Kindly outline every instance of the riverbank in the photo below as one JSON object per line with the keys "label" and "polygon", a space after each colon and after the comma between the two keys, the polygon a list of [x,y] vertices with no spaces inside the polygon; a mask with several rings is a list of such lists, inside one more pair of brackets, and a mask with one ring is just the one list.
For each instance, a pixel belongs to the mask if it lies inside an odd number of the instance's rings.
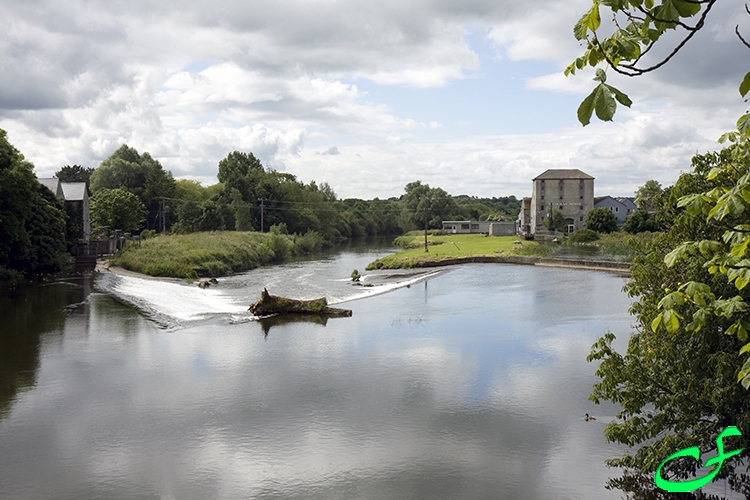
{"label": "riverbank", "polygon": [[257,268],[263,265],[283,262],[290,257],[308,254],[320,251],[323,245],[322,236],[312,232],[303,236],[271,233],[243,232],[229,231],[225,232],[205,232],[180,235],[162,235],[144,240],[138,244],[130,242],[120,254],[107,258],[110,266],[152,277],[192,280],[202,277],[220,277]]}
{"label": "riverbank", "polygon": [[424,237],[411,235],[397,239],[396,243],[406,250],[377,260],[367,266],[367,270],[437,267],[468,263],[499,263],[599,270],[629,275],[629,263],[604,260],[577,258],[555,258],[549,247],[532,241],[522,241],[513,236],[501,237],[490,237],[475,234],[453,235],[428,235],[428,252],[424,252]]}

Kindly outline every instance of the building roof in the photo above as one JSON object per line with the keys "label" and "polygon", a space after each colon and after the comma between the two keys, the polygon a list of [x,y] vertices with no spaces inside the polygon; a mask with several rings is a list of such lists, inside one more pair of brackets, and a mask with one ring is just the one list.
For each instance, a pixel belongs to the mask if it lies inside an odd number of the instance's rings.
{"label": "building roof", "polygon": [[50,178],[37,178],[38,182],[43,185],[47,187],[52,193],[61,198],[62,194],[59,179],[55,177]]}
{"label": "building roof", "polygon": [[600,202],[608,198],[611,198],[611,196],[607,195],[605,196],[600,196],[594,197],[594,202],[595,204]]}
{"label": "building roof", "polygon": [[577,169],[549,169],[544,172],[532,180],[554,180],[577,179],[593,179],[595,178]]}
{"label": "building roof", "polygon": [[86,195],[86,182],[75,182],[73,183],[61,183],[65,201],[83,201]]}

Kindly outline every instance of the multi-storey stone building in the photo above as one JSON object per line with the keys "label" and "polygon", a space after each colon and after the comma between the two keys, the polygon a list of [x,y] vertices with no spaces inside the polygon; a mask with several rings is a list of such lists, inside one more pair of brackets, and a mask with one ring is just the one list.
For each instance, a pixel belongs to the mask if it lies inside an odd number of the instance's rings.
{"label": "multi-storey stone building", "polygon": [[552,210],[558,210],[562,212],[565,218],[567,233],[583,228],[585,215],[594,207],[594,177],[587,174],[577,169],[549,169],[533,179],[533,187],[530,208],[530,229],[532,233],[546,229],[543,224],[544,218],[549,216]]}

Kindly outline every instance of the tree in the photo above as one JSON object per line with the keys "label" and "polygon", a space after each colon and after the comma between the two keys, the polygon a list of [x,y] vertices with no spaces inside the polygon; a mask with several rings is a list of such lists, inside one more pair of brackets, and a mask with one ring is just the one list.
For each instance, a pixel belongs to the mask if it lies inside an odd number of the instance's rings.
{"label": "tree", "polygon": [[63,266],[67,257],[65,237],[65,215],[61,202],[45,187],[38,182],[33,171],[33,165],[14,147],[8,141],[6,132],[0,128],[0,279],[16,278],[37,273],[51,273],[59,271]]}
{"label": "tree", "polygon": [[649,210],[652,208],[652,201],[654,197],[662,193],[662,186],[657,180],[648,180],[645,184],[637,189],[635,193],[635,203],[640,209]]}
{"label": "tree", "polygon": [[631,234],[634,234],[644,232],[656,232],[660,230],[660,227],[656,215],[650,214],[645,210],[637,210],[627,218],[623,227],[623,230]]}
{"label": "tree", "polygon": [[94,228],[106,226],[111,230],[121,230],[125,232],[135,232],[139,230],[148,212],[146,208],[136,195],[135,195],[123,187],[116,189],[99,189],[92,197],[90,201],[90,207],[91,221]]}
{"label": "tree", "polygon": [[548,216],[544,218],[543,223],[544,227],[548,230],[553,231],[564,231],[566,228],[566,224],[564,215],[562,211],[554,209]]}
{"label": "tree", "polygon": [[[730,305],[739,292],[726,274],[711,271],[711,262],[715,254],[708,248],[721,240],[725,231],[722,224],[715,220],[697,216],[681,205],[681,199],[734,183],[731,178],[706,179],[708,173],[732,158],[728,151],[693,157],[694,172],[681,175],[667,198],[658,198],[654,208],[669,228],[668,232],[657,235],[652,242],[637,244],[639,252],[631,267],[632,278],[626,286],[627,293],[636,300],[631,310],[638,320],[638,330],[631,335],[625,355],[620,354],[611,347],[615,335],[607,334],[594,345],[588,360],[600,362],[597,372],[600,381],[595,384],[591,399],[596,402],[607,400],[617,403],[621,408],[616,419],[605,426],[605,436],[611,441],[638,447],[636,451],[608,461],[609,465],[625,468],[625,477],[611,481],[613,486],[638,494],[635,498],[656,498],[653,471],[668,455],[690,446],[698,446],[704,455],[711,456],[716,450],[716,437],[726,426],[735,425],[744,435],[724,444],[730,449],[745,448],[743,453],[725,461],[717,478],[729,477],[729,486],[747,493],[747,479],[739,475],[746,466],[750,442],[750,399],[744,389],[734,382],[743,364],[736,352],[744,342],[739,335],[728,335],[736,317],[706,312],[705,305],[719,301]],[[701,462],[691,460],[671,462],[661,474],[674,480],[684,480],[697,472]],[[663,265],[675,248],[696,244],[695,251],[678,265]],[[679,311],[665,316],[664,309],[666,303],[680,304]],[[678,316],[697,323],[692,326],[677,320]],[[728,214],[729,225],[742,217]],[[745,318],[748,312],[738,312]],[[685,294],[681,300],[678,290]],[[704,315],[711,320],[703,322]]]}
{"label": "tree", "polygon": [[405,193],[401,198],[404,210],[404,229],[424,228],[426,216],[428,228],[442,228],[442,220],[449,220],[457,211],[457,207],[451,196],[441,188],[430,188],[429,184],[423,184],[418,180],[405,185]]}
{"label": "tree", "polygon": [[88,190],[90,182],[90,178],[95,170],[94,168],[85,168],[79,165],[66,165],[56,172],[55,175],[60,181],[69,183],[76,182],[85,182]]}
{"label": "tree", "polygon": [[617,230],[617,219],[613,213],[607,208],[595,208],[588,212],[585,217],[584,222],[586,228],[600,233],[610,233]]}
{"label": "tree", "polygon": [[103,189],[117,189],[121,187],[136,195],[148,210],[147,221],[149,227],[161,227],[158,223],[163,197],[174,197],[176,188],[171,172],[164,170],[160,163],[151,157],[149,153],[139,154],[137,150],[126,145],[122,145],[92,173],[90,183],[91,190],[94,194]]}

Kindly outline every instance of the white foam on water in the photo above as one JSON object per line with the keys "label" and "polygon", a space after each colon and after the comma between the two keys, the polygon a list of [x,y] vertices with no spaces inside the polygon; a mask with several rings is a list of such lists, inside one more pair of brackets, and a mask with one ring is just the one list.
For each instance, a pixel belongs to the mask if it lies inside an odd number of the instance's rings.
{"label": "white foam on water", "polygon": [[339,304],[345,302],[364,298],[382,294],[401,288],[407,287],[425,280],[439,275],[445,272],[444,268],[434,271],[423,273],[417,275],[411,274],[405,276],[410,278],[402,281],[398,281],[370,287],[363,287],[361,292],[338,300],[331,300],[329,304]]}
{"label": "white foam on water", "polygon": [[154,280],[150,280],[126,276],[119,276],[117,282],[113,286],[113,292],[125,300],[158,315],[164,315],[179,321],[188,321],[199,320],[209,316],[221,314],[230,314],[239,315],[247,312],[247,305],[235,303],[232,299],[220,290],[209,288],[205,289],[184,284]]}

